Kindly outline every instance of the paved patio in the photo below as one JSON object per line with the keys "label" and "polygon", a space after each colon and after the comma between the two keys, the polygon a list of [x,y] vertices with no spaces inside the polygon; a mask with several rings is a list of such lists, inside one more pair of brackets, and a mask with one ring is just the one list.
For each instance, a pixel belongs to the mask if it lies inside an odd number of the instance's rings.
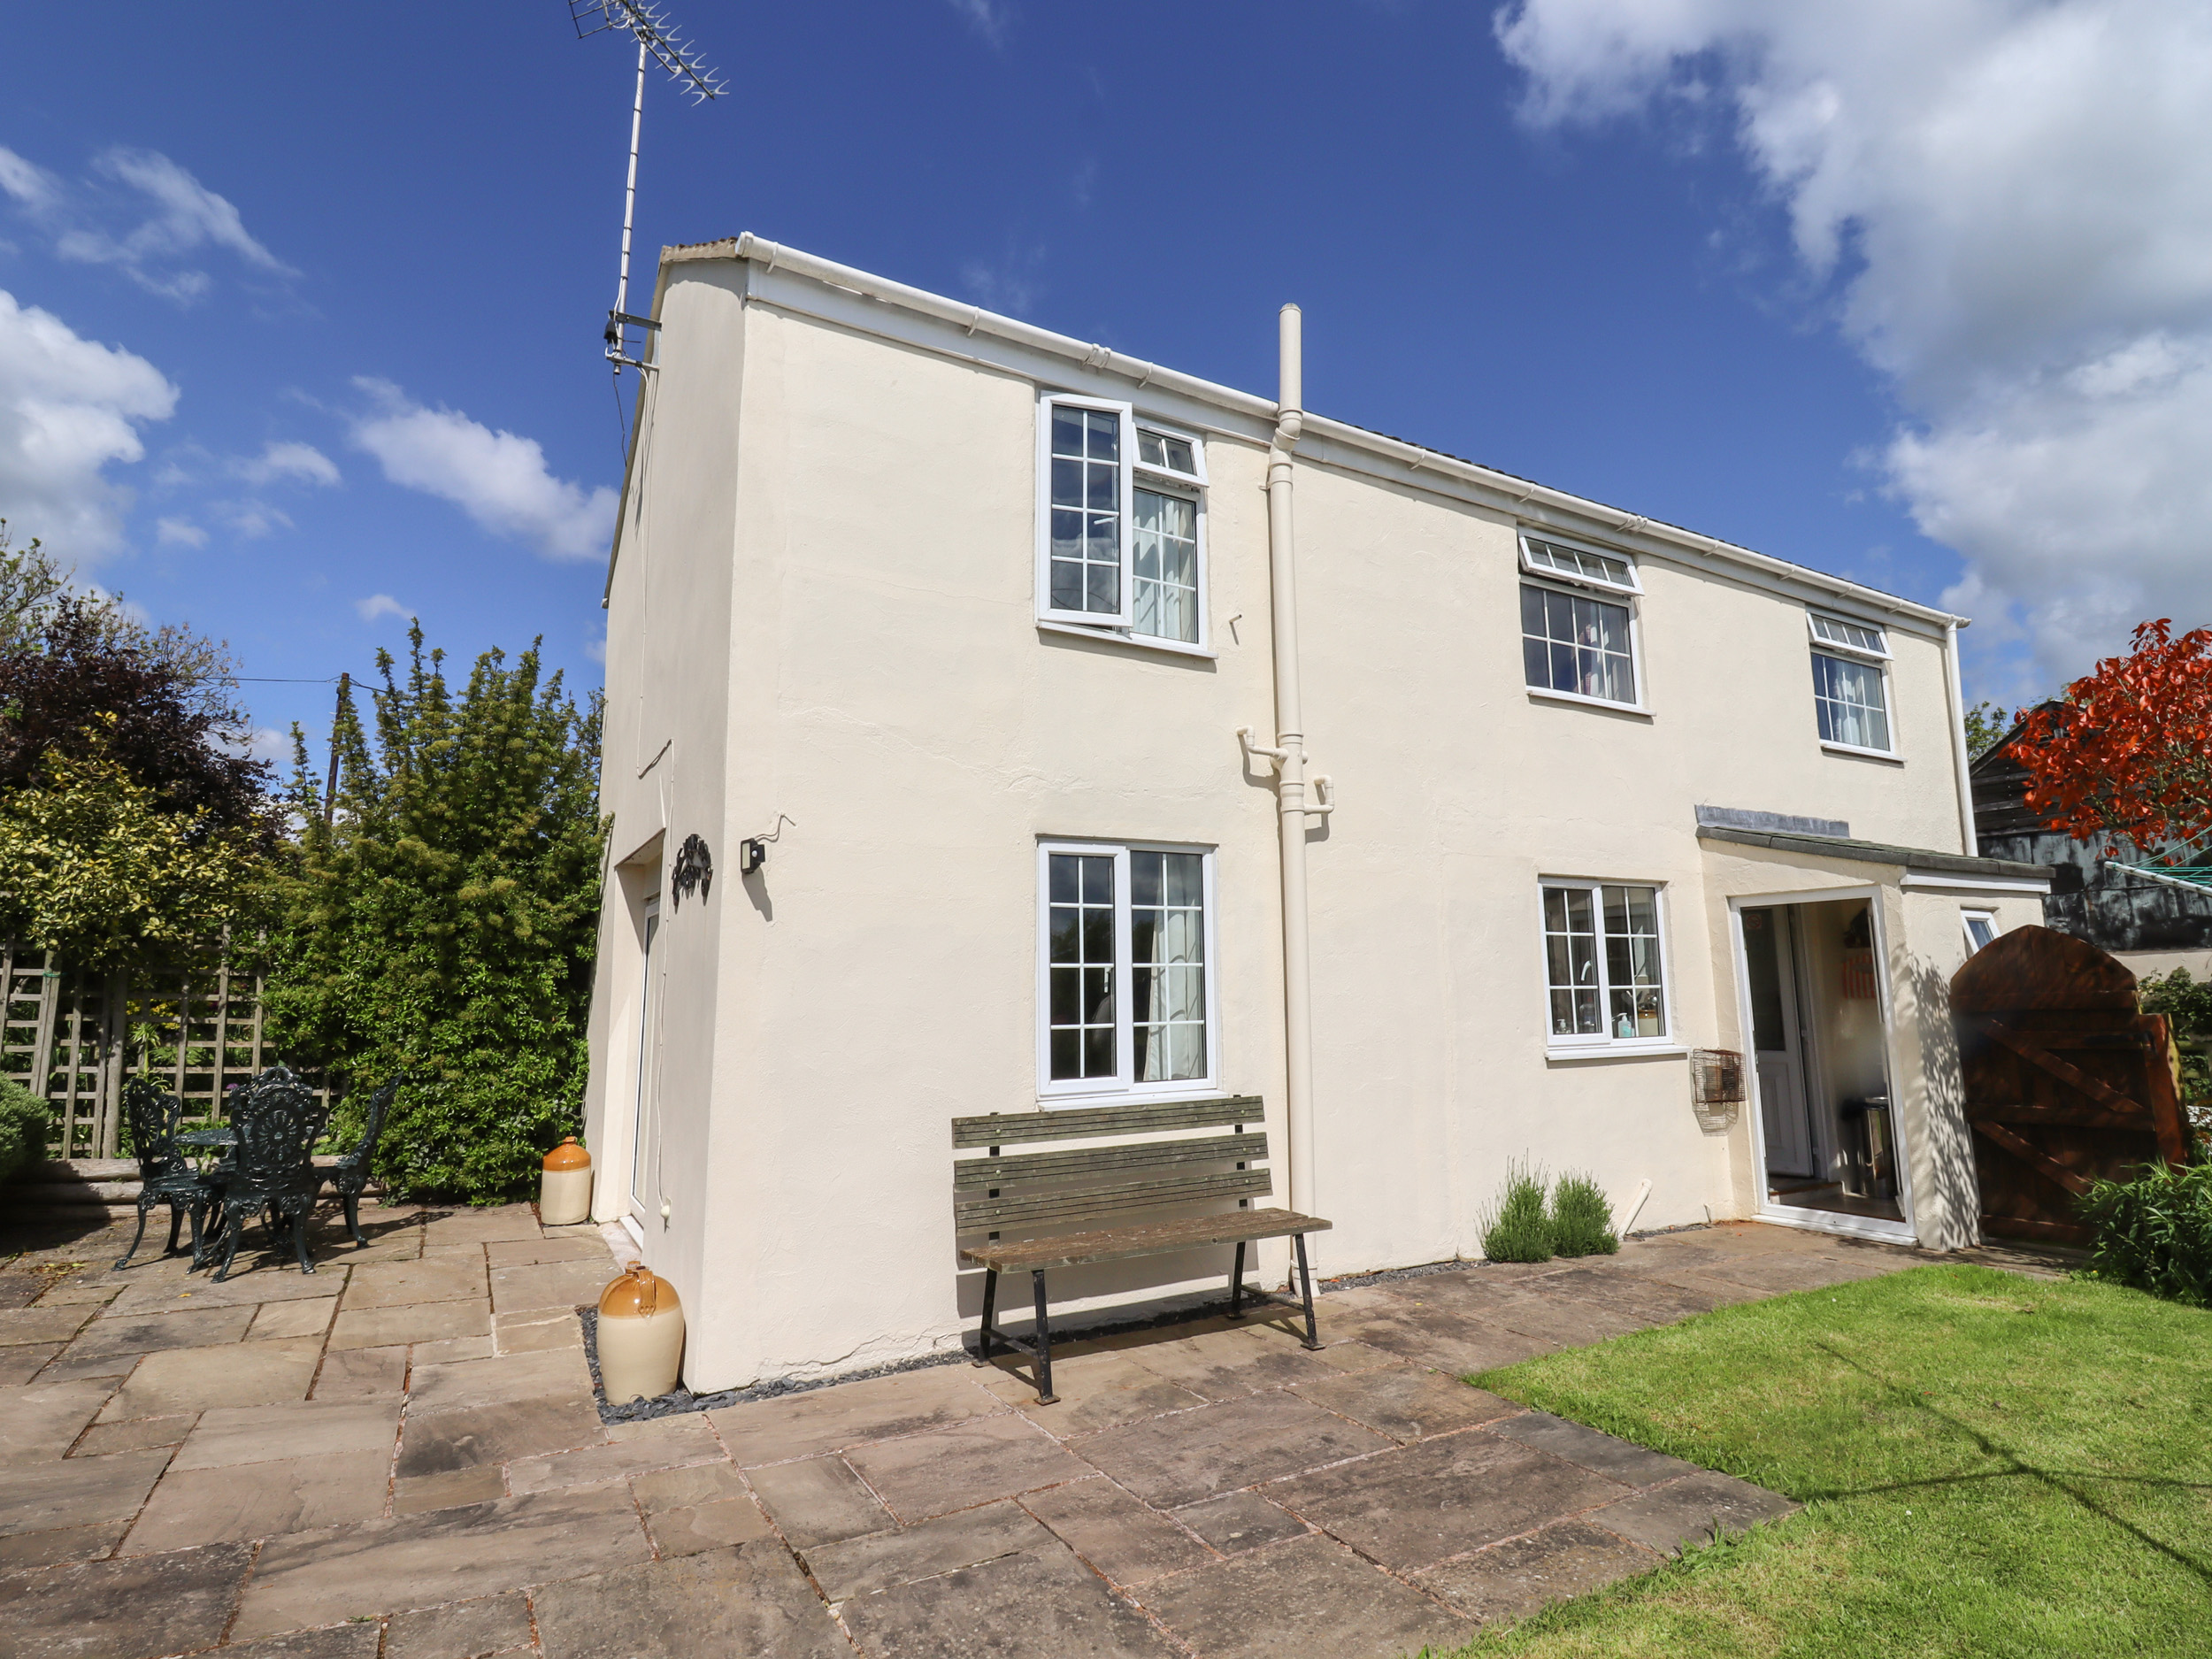
{"label": "paved patio", "polygon": [[1321,1302],[1325,1352],[1307,1354],[1282,1325],[1203,1322],[1068,1346],[1054,1366],[1063,1403],[1041,1409],[1019,1375],[956,1363],[672,1419],[603,1426],[593,1404],[573,1307],[594,1298],[616,1265],[594,1232],[549,1233],[524,1209],[365,1213],[373,1244],[356,1251],[326,1222],[313,1277],[260,1256],[221,1286],[151,1256],[117,1273],[113,1230],[18,1256],[0,1276],[0,1651],[30,1659],[138,1659],[197,1651],[282,1659],[636,1659],[642,1655],[1383,1655],[1464,1641],[1479,1625],[1648,1568],[1686,1540],[1786,1511],[1778,1496],[1467,1388],[1455,1376],[1743,1301],[1912,1266],[1915,1255],[1763,1225],[1727,1225],[1630,1242],[1617,1257],[1530,1267],[1475,1266],[1331,1292]]}

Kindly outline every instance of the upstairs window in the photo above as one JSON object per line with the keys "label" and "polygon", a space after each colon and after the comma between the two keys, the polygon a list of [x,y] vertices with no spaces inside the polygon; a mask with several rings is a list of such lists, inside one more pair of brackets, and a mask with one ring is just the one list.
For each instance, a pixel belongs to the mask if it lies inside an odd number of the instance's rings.
{"label": "upstairs window", "polygon": [[1624,557],[1525,534],[1521,540],[1524,580],[1520,592],[1525,683],[1540,694],[1633,707],[1639,704],[1635,657],[1633,603],[1640,591],[1633,565]]}
{"label": "upstairs window", "polygon": [[1047,396],[1041,403],[1039,615],[1041,620],[1071,624],[1164,643],[1200,647],[1204,640],[1203,537],[1205,479],[1202,442],[1193,436],[1138,419],[1129,404],[1064,396]]}
{"label": "upstairs window", "polygon": [[1812,642],[1811,660],[1819,738],[1824,745],[1887,755],[1893,748],[1886,692],[1886,666],[1891,658],[1884,630],[1878,626],[1815,612],[1807,613]]}

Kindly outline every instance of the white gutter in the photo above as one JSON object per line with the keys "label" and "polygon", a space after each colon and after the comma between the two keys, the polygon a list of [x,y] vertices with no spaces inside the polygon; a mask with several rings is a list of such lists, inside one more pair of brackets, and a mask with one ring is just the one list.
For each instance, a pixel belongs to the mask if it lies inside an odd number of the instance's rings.
{"label": "white gutter", "polygon": [[1947,699],[1949,705],[1958,805],[1963,852],[1970,856],[1979,856],[1978,828],[1973,802],[1970,767],[1971,758],[1966,733],[1964,709],[1959,661],[1958,635],[1960,622],[1954,618],[1946,624],[1944,648]]}
{"label": "white gutter", "polygon": [[[1279,406],[1240,391],[844,265],[746,233],[733,239],[665,250],[663,263],[733,257],[785,272],[956,326],[970,335],[987,335],[1133,381],[1138,388],[1156,387],[1273,425]],[[1401,462],[1411,469],[1471,485],[1500,497],[1502,511],[1533,505],[1574,515],[1604,532],[1647,539],[1810,585],[1819,591],[1936,626],[1967,620],[1819,571],[1641,516],[1327,418],[1304,415],[1304,435]]]}

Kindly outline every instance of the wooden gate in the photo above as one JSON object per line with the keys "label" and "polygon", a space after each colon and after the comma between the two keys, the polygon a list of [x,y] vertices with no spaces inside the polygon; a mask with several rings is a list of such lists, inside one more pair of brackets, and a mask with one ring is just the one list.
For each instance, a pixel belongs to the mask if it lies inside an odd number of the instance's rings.
{"label": "wooden gate", "polygon": [[2077,1220],[2074,1202],[2095,1178],[2128,1179],[2156,1161],[2179,1162],[2187,1146],[2178,1096],[2177,1057],[2165,1018],[2140,1013],[2134,976],[2115,958],[2085,941],[2040,926],[2026,926],[2001,935],[1970,957],[1951,981],[1950,1000],[1960,1047],[1966,1118],[1971,1126],[1985,1234],[2083,1244],[2091,1235]]}

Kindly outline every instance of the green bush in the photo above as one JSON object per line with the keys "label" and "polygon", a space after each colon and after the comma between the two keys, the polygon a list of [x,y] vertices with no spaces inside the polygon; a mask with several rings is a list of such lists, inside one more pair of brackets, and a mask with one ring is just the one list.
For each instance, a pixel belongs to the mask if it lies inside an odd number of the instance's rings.
{"label": "green bush", "polygon": [[2193,1307],[2212,1307],[2212,1164],[2200,1163],[2180,1166],[2158,1165],[2132,1181],[2098,1180],[2079,1201],[2080,1214],[2096,1233],[2090,1252],[2089,1276],[2137,1288]]}
{"label": "green bush", "polygon": [[[349,694],[342,697],[332,737],[339,764],[334,808],[326,818],[321,785],[300,745],[292,804],[302,830],[270,946],[268,1041],[293,1062],[343,1078],[356,1101],[396,1071],[407,1074],[380,1140],[373,1171],[396,1196],[492,1202],[528,1194],[545,1151],[580,1128],[588,1013],[597,926],[602,827],[597,813],[598,703],[595,692],[580,711],[530,649],[511,668],[497,652],[480,657],[457,694],[416,627],[406,673],[381,653],[373,730],[365,729]],[[332,1127],[342,1144],[359,1132],[359,1108],[341,1106]]]}
{"label": "green bush", "polygon": [[1550,1260],[1555,1253],[1551,1224],[1547,1214],[1546,1197],[1547,1183],[1542,1173],[1519,1163],[1509,1163],[1499,1201],[1481,1219],[1483,1254],[1490,1261],[1536,1263]]}
{"label": "green bush", "polygon": [[1611,1207],[1604,1193],[1589,1174],[1571,1171],[1559,1177],[1553,1192],[1549,1221],[1554,1248],[1558,1256],[1571,1257],[1617,1253],[1620,1240],[1612,1228]]}
{"label": "green bush", "polygon": [[0,1183],[5,1182],[43,1156],[51,1118],[45,1102],[20,1085],[10,1079],[0,1079]]}

